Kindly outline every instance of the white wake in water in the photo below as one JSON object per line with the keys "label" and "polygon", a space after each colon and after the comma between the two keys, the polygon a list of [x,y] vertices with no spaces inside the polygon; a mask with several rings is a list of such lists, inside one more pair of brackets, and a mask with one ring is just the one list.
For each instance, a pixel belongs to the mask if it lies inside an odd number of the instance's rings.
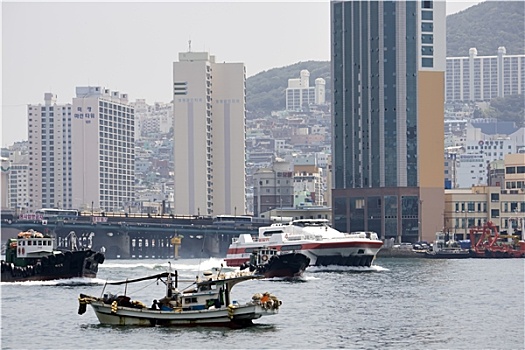
{"label": "white wake in water", "polygon": [[378,272],[389,271],[388,269],[377,265],[373,265],[369,267],[360,267],[348,266],[330,265],[328,266],[312,266],[307,268],[305,272],[313,272],[311,273],[320,272]]}
{"label": "white wake in water", "polygon": [[60,279],[44,281],[28,281],[6,282],[1,282],[0,285],[10,285],[33,286],[79,286],[102,285],[106,282],[104,280],[96,278],[91,278],[75,277],[77,278]]}
{"label": "white wake in water", "polygon": [[170,261],[172,270],[185,271],[201,271],[210,270],[214,268],[221,268],[222,264],[222,271],[234,271],[238,268],[227,267],[223,259],[215,258],[210,258],[204,260],[198,259],[166,260],[165,262],[141,260],[137,261],[133,260],[128,260],[120,262],[117,260],[106,260],[103,265],[99,265],[99,270],[106,269],[117,269],[124,268],[128,269],[139,268],[148,269],[158,271],[168,271]]}

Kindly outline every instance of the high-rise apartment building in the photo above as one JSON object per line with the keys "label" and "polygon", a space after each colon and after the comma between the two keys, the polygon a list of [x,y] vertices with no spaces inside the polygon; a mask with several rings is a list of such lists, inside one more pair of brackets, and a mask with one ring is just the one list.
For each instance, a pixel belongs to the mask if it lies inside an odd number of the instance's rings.
{"label": "high-rise apartment building", "polygon": [[315,86],[310,86],[309,80],[310,74],[308,70],[301,70],[300,74],[300,78],[292,79],[288,79],[288,86],[285,91],[286,95],[286,110],[296,111],[300,111],[312,104],[325,104],[325,87],[326,83],[324,79],[318,77],[315,81]]}
{"label": "high-rise apartment building", "polygon": [[382,238],[395,238],[399,241],[433,240],[435,232],[442,228],[444,204],[444,81],[446,58],[445,31],[445,1],[331,1],[332,94],[333,156],[332,174],[333,178],[332,205],[334,226],[344,232],[364,230],[377,231]]}
{"label": "high-rise apartment building", "polygon": [[505,47],[499,47],[497,55],[491,56],[477,56],[477,48],[470,48],[468,57],[450,57],[446,59],[446,102],[467,101],[487,101],[493,98],[525,93],[525,55],[507,55]]}
{"label": "high-rise apartment building", "polygon": [[28,202],[28,209],[32,212],[41,208],[73,208],[72,183],[71,134],[71,104],[56,104],[56,95],[50,93],[44,93],[44,104],[28,105],[28,138],[29,146],[28,191],[29,195]]}
{"label": "high-rise apartment building", "polygon": [[173,63],[174,99],[174,130],[175,212],[179,214],[202,215],[231,214],[244,214],[246,210],[245,187],[245,86],[246,76],[244,63],[217,63],[214,56],[206,52],[189,52],[179,53],[179,61]]}
{"label": "high-rise apartment building", "polygon": [[98,86],[76,87],[76,96],[73,100],[72,113],[69,121],[71,125],[71,154],[70,161],[72,165],[68,180],[72,182],[72,194],[71,198],[72,208],[91,210],[111,211],[125,210],[134,200],[134,164],[135,160],[134,139],[134,108],[129,104],[127,95]]}

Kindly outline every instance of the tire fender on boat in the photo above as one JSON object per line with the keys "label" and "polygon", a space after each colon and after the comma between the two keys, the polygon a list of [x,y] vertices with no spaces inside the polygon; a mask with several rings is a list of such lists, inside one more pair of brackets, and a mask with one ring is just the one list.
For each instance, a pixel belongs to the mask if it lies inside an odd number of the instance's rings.
{"label": "tire fender on boat", "polygon": [[261,260],[265,262],[268,261],[268,255],[264,254],[266,255],[262,255],[261,259],[263,259]]}
{"label": "tire fender on boat", "polygon": [[116,300],[112,302],[111,307],[111,313],[116,313],[118,309],[118,304]]}
{"label": "tire fender on boat", "polygon": [[105,259],[104,255],[100,253],[96,253],[94,256],[94,259],[97,263],[102,264],[105,260]]}

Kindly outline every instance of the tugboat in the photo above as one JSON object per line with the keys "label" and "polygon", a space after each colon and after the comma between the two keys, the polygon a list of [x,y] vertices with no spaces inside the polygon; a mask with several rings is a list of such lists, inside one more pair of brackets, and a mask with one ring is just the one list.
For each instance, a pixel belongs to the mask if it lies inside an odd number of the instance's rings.
{"label": "tugboat", "polygon": [[433,245],[432,250],[424,252],[426,258],[439,259],[459,259],[470,258],[470,253],[468,249],[462,249],[458,241],[452,240],[447,240],[447,234],[443,232],[436,232],[436,238]]}
{"label": "tugboat", "polygon": [[250,261],[245,263],[240,266],[240,270],[248,269],[258,275],[262,275],[266,278],[272,278],[276,277],[285,278],[293,278],[301,276],[310,263],[310,258],[303,254],[294,252],[279,251],[275,248],[264,247],[260,249],[255,249],[250,257]]}
{"label": "tugboat", "polygon": [[104,253],[96,252],[90,249],[78,250],[54,250],[54,239],[49,236],[33,230],[23,232],[19,233],[17,238],[12,238],[7,241],[5,255],[7,259],[0,261],[1,269],[1,282],[8,282],[64,279],[76,277],[84,277],[95,278],[98,271],[98,265],[103,263],[105,259]]}

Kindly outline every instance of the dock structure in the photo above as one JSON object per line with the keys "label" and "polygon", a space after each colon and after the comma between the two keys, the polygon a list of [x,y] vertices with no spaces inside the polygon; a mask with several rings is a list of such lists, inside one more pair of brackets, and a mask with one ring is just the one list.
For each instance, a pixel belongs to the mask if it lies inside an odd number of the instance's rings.
{"label": "dock structure", "polygon": [[174,217],[152,217],[140,219],[134,218],[114,218],[103,220],[98,217],[87,218],[68,221],[64,220],[15,220],[8,223],[3,223],[3,227],[8,227],[22,231],[32,229],[55,237],[57,247],[70,249],[75,244],[78,250],[85,246],[97,251],[102,250],[109,259],[119,258],[123,259],[168,258],[207,258],[214,257],[221,258],[226,256],[227,249],[233,238],[245,233],[257,235],[258,229],[257,225],[251,224],[245,224],[217,225],[211,220],[199,218],[182,220]]}

